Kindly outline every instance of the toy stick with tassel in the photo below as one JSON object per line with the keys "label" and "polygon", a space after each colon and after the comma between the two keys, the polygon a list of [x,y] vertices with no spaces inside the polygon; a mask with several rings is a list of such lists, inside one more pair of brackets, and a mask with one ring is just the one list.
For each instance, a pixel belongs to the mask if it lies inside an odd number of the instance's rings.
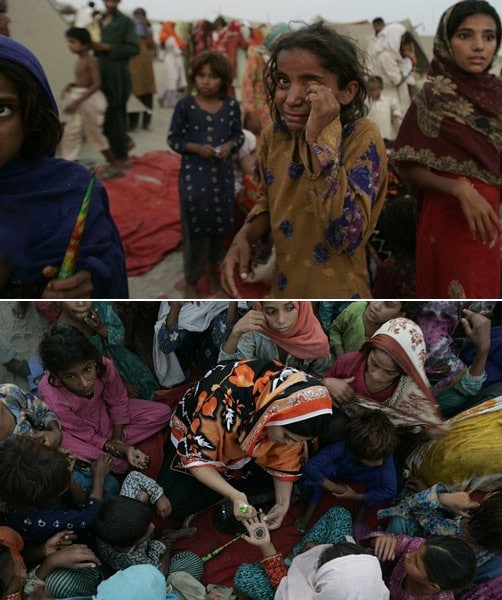
{"label": "toy stick with tassel", "polygon": [[69,244],[67,248],[60,268],[57,277],[59,279],[66,279],[74,274],[84,228],[89,206],[90,200],[96,179],[96,175],[94,171],[88,185],[74,226]]}
{"label": "toy stick with tassel", "polygon": [[217,548],[205,555],[201,557],[202,562],[204,563],[208,561],[219,554],[227,547],[235,542],[241,538],[243,534],[239,534],[239,535],[235,537],[231,540],[221,546]]}

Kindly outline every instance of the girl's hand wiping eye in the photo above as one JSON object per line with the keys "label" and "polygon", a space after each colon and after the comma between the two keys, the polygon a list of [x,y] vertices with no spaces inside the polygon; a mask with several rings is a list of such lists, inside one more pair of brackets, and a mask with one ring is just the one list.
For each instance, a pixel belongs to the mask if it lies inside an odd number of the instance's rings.
{"label": "girl's hand wiping eye", "polygon": [[306,86],[306,101],[310,104],[311,108],[310,114],[307,121],[305,133],[307,142],[310,144],[315,143],[322,130],[340,114],[340,105],[335,95],[330,87],[319,83],[311,83]]}

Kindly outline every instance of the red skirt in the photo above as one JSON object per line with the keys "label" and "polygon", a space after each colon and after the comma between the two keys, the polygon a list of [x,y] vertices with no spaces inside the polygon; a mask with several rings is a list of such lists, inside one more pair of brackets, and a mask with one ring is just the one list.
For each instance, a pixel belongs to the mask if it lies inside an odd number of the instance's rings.
{"label": "red skirt", "polygon": [[[479,239],[473,240],[458,200],[454,196],[425,191],[417,234],[416,263],[416,297],[422,299],[449,298],[448,290],[451,283],[459,282],[463,288],[467,298],[477,298],[492,299],[500,297],[500,236],[497,231],[495,243],[491,249],[487,241],[484,245]],[[495,187],[470,177],[470,182],[489,203],[498,216],[500,201],[500,190]],[[442,176],[454,178],[451,174],[441,173]]]}

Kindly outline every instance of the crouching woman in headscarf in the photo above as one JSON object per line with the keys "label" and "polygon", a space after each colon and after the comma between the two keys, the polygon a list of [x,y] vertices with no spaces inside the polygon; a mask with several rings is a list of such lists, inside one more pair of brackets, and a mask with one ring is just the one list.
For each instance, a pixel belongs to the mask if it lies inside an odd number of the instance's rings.
{"label": "crouching woman in headscarf", "polygon": [[345,419],[339,412],[333,416],[333,407],[329,392],[318,380],[302,372],[274,361],[254,360],[243,360],[215,365],[193,388],[188,390],[178,405],[171,419],[171,439],[166,450],[164,463],[158,476],[158,480],[171,504],[171,517],[181,518],[205,508],[223,497],[232,502],[234,516],[240,520],[252,518],[257,511],[248,501],[248,494],[261,492],[273,483],[275,503],[266,515],[269,529],[277,529],[281,524],[290,506],[293,483],[298,478],[306,450],[306,442],[319,436],[335,439],[343,434]]}

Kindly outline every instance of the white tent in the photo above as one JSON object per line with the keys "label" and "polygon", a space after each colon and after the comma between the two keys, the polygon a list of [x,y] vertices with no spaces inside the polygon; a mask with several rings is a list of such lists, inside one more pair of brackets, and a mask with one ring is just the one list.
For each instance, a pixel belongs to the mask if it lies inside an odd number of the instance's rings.
{"label": "white tent", "polygon": [[10,19],[10,36],[26,46],[38,57],[46,72],[56,100],[59,101],[59,97],[64,86],[73,79],[73,74],[75,58],[68,49],[65,38],[65,32],[70,26],[58,11],[56,5],[50,0],[16,0],[8,4],[8,15]]}
{"label": "white tent", "polygon": [[[49,0],[16,0],[9,3],[10,33],[12,38],[26,46],[38,57],[46,72],[56,100],[60,104],[60,95],[66,84],[73,81],[76,58],[68,49],[65,37],[65,31],[72,25],[60,13],[56,2]],[[141,111],[148,110],[132,94],[128,103],[128,111]]]}

